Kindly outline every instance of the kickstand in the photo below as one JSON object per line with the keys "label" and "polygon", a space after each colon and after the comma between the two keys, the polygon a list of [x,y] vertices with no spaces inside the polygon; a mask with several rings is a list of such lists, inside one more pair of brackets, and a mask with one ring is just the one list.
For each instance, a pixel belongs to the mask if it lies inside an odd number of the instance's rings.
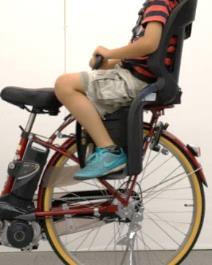
{"label": "kickstand", "polygon": [[[127,265],[125,264],[133,265],[137,265],[137,264],[134,251],[135,240],[136,236],[136,232],[132,231],[128,234],[128,240],[127,247],[125,251],[124,255],[121,262],[121,265]],[[127,257],[128,256],[130,257]]]}
{"label": "kickstand", "polygon": [[135,243],[137,232],[141,229],[141,225],[137,223],[142,220],[142,215],[138,214],[134,214],[134,215],[129,226],[129,229],[127,234],[124,238],[123,237],[119,243],[122,245],[126,245],[126,249],[121,262],[120,265],[137,265],[137,263],[135,253]]}

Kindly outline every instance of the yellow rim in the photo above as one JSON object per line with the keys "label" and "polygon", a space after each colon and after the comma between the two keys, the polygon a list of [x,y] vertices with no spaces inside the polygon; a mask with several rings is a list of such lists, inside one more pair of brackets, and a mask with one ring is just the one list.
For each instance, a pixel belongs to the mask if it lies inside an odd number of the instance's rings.
{"label": "yellow rim", "polygon": [[[194,219],[193,217],[194,223],[192,227],[192,230],[189,237],[183,247],[179,252],[178,255],[167,265],[175,265],[186,255],[194,241],[199,230],[201,223],[203,207],[203,205],[200,187],[198,179],[196,174],[193,172],[190,176],[191,180],[193,184],[195,199],[194,197],[195,202],[198,207],[195,208]],[[188,173],[194,171],[194,170],[189,162],[181,151],[175,146],[167,140],[166,139],[161,137],[161,143],[170,148],[169,150],[171,150],[181,162],[187,170]]]}
{"label": "yellow rim", "polygon": [[[194,198],[196,207],[194,212],[193,225],[190,234],[182,248],[179,251],[179,252],[168,265],[176,265],[187,253],[191,247],[195,239],[200,227],[201,223],[203,208],[203,204],[199,182],[196,173],[191,173],[190,177],[193,184],[193,191],[195,196]],[[70,254],[64,249],[62,244],[57,236],[56,231],[55,233],[53,222],[51,218],[45,218],[45,222],[49,237],[53,245],[57,252],[67,264],[74,265],[79,265],[71,258]],[[165,145],[178,159],[184,166],[187,172],[193,172],[193,168],[182,152],[178,148],[165,138],[161,137],[160,140],[161,144]],[[51,206],[50,204],[52,196],[53,188],[47,187],[45,191],[44,198],[44,211],[49,211]],[[57,162],[57,166],[62,165],[65,158],[61,156],[61,159]],[[73,153],[73,149],[76,150],[76,146],[72,146],[69,151]]]}
{"label": "yellow rim", "polygon": [[[60,239],[57,236],[55,232],[53,223],[52,218],[46,218],[45,221],[46,227],[48,231],[48,235],[54,247],[58,253],[63,259],[67,264],[73,265],[77,265],[77,263],[71,258],[69,254],[61,245]],[[44,198],[44,211],[49,211],[51,206],[50,204],[52,196],[53,188],[51,187],[47,187],[45,191]],[[62,156],[61,158],[56,165],[56,166],[60,166],[66,158]],[[76,151],[76,145],[74,145],[69,149],[69,153],[74,153],[72,152]]]}

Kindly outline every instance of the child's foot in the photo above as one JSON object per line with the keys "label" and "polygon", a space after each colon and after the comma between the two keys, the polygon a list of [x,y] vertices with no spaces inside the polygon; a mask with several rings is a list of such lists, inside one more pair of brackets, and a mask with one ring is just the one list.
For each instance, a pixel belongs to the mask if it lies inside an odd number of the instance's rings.
{"label": "child's foot", "polygon": [[117,152],[112,152],[107,148],[101,148],[97,147],[95,152],[89,156],[86,162],[86,166],[74,174],[74,178],[79,180],[83,180],[104,176],[110,174],[110,173],[119,171],[124,168],[125,168],[127,160],[127,158],[123,150],[121,149]]}

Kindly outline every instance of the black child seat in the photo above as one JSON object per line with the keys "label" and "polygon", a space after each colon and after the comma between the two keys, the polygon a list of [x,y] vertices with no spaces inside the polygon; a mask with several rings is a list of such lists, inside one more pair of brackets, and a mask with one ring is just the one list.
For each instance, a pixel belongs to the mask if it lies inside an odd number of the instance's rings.
{"label": "black child seat", "polygon": [[[142,169],[142,165],[141,160],[143,156],[143,109],[148,107],[148,105],[154,105],[158,106],[162,105],[179,104],[182,92],[178,85],[183,45],[184,40],[191,36],[192,24],[195,18],[197,4],[197,0],[182,0],[175,8],[169,18],[167,23],[164,28],[162,37],[157,51],[149,57],[148,64],[150,69],[158,78],[156,82],[147,86],[133,102],[129,110],[128,119],[127,139],[128,153],[128,175],[136,175],[140,173]],[[168,45],[171,37],[175,37],[177,41],[176,51],[173,59],[174,63],[171,70],[166,67],[164,63],[166,56]],[[155,101],[152,101],[155,95]]]}
{"label": "black child seat", "polygon": [[[127,170],[129,175],[138,175],[142,170],[143,140],[143,110],[151,106],[160,106],[164,108],[168,105],[179,104],[181,101],[181,90],[178,84],[182,53],[183,41],[191,36],[192,23],[195,18],[197,4],[197,0],[181,0],[181,1],[172,12],[164,28],[162,37],[157,51],[149,57],[148,64],[150,71],[154,73],[158,78],[156,82],[148,85],[133,101],[130,108],[124,108],[112,114],[106,116],[105,124],[115,142],[124,148],[128,156],[128,166]],[[174,63],[171,68],[167,68],[164,63],[164,61],[167,55],[167,50],[169,42],[172,37],[176,38],[177,42],[175,54],[173,59]]]}

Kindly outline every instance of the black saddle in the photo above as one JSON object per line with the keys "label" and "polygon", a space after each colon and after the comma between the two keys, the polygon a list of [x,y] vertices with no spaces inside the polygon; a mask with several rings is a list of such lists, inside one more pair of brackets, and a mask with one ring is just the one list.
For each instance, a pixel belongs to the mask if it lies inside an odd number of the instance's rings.
{"label": "black saddle", "polygon": [[51,115],[57,115],[61,106],[61,104],[57,99],[54,93],[53,88],[49,88],[31,89],[16,87],[8,86],[10,87],[5,87],[1,92],[1,97],[3,100],[20,107],[23,108],[27,108],[27,106],[31,106],[32,108],[31,112],[36,113],[47,113]]}

